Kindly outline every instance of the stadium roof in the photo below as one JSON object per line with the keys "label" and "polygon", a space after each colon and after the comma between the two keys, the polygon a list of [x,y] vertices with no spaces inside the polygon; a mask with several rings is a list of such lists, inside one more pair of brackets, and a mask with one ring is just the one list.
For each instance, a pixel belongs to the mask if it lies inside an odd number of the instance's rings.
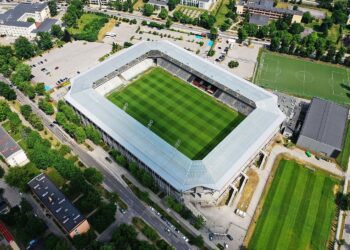
{"label": "stadium roof", "polygon": [[[285,117],[278,108],[276,96],[249,82],[236,76],[221,68],[175,45],[168,41],[159,41],[157,42],[142,42],[122,51],[94,68],[72,79],[71,89],[65,97],[66,101],[72,105],[105,132],[175,188],[180,191],[185,191],[198,186],[202,186],[220,191],[234,176],[238,176],[243,166],[248,163],[252,156],[258,152],[278,129]],[[158,51],[190,67],[194,70],[222,84],[226,90],[231,89],[239,93],[254,102],[256,107],[245,119],[202,160],[191,160],[179,151],[101,95],[97,94],[93,87],[93,83],[112,72],[151,51]]]}
{"label": "stadium roof", "polygon": [[0,128],[0,152],[2,156],[6,159],[15,153],[21,150],[21,149],[19,146],[7,132],[1,127]]}
{"label": "stadium roof", "polygon": [[343,140],[348,117],[349,110],[345,107],[335,103],[322,99],[314,97],[312,100],[303,125],[300,135],[313,139],[317,141],[334,147],[341,151],[342,149]]}
{"label": "stadium roof", "polygon": [[32,179],[28,184],[32,191],[51,213],[65,230],[68,232],[70,232],[84,221],[85,221],[85,217],[84,217],[55,185],[44,173],[42,173]]}

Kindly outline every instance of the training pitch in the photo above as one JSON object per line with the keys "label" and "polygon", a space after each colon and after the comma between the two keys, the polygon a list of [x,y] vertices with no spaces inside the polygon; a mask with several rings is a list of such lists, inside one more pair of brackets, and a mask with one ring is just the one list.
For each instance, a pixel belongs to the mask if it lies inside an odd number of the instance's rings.
{"label": "training pitch", "polygon": [[244,119],[244,116],[217,101],[211,97],[164,70],[157,67],[148,71],[126,87],[108,96],[108,99],[121,108],[126,109],[126,112],[145,126],[150,128],[155,133],[188,157],[193,160],[202,159]]}
{"label": "training pitch", "polygon": [[264,201],[263,207],[254,232],[252,238],[249,243],[249,249],[327,249],[328,241],[330,236],[332,221],[336,214],[335,193],[339,184],[338,180],[333,179],[326,174],[317,170],[312,170],[296,163],[295,161],[286,160],[282,159],[280,162],[273,181]]}
{"label": "training pitch", "polygon": [[289,56],[263,51],[259,59],[258,69],[257,69],[254,82],[259,85],[265,88],[279,91],[302,97],[310,98],[316,96],[340,103],[350,104],[350,70],[343,67],[339,67],[334,65],[317,62],[312,62],[308,60],[299,59],[295,57]]}

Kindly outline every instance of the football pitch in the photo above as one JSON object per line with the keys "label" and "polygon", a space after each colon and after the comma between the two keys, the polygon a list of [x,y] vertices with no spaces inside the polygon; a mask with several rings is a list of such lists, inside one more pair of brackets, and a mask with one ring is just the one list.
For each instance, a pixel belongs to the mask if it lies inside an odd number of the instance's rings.
{"label": "football pitch", "polygon": [[339,186],[340,181],[332,178],[326,174],[315,169],[315,171],[298,164],[294,161],[282,159],[280,162],[274,178],[266,196],[260,216],[257,222],[255,230],[249,244],[248,249],[327,249],[328,241],[330,236],[332,221],[336,214],[335,195],[335,191]]}
{"label": "football pitch", "polygon": [[217,101],[211,97],[160,68],[153,68],[141,76],[132,83],[120,90],[109,95],[108,99],[121,108],[126,107],[126,112],[145,126],[149,127],[152,131],[177,149],[191,159],[195,160],[202,159],[244,119],[244,116]]}
{"label": "football pitch", "polygon": [[311,98],[315,96],[334,101],[339,103],[350,104],[350,70],[344,67],[339,67],[334,65],[317,62],[313,62],[294,57],[263,51],[259,58],[259,62],[254,81],[257,84],[265,88],[279,91],[302,97]]}

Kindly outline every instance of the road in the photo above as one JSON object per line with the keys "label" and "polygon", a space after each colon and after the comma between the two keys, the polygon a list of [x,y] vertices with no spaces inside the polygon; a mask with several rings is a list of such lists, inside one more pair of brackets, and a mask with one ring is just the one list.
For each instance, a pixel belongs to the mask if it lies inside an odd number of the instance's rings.
{"label": "road", "polygon": [[[93,158],[71,138],[58,126],[50,126],[54,120],[53,118],[48,116],[37,107],[38,106],[16,88],[12,88],[16,91],[18,101],[23,105],[25,104],[30,105],[34,113],[35,113],[41,117],[44,125],[50,131],[63,143],[67,144],[86,166],[98,168],[104,176],[104,185],[110,190],[118,193],[121,198],[128,206],[128,213],[132,213],[134,215],[142,218],[154,228],[156,229],[161,236],[177,249],[190,249],[190,245],[183,240],[175,237],[166,233],[164,229],[165,225],[163,221],[146,207],[131,191],[118,181],[112,173],[108,170],[107,161],[104,165]],[[11,84],[8,79],[0,76],[0,80],[10,85]]]}
{"label": "road", "polygon": [[[139,21],[157,22],[158,23],[165,24],[166,21],[162,20],[158,18],[153,18],[140,15],[142,14],[137,14],[112,10],[101,10],[93,8],[87,7],[86,6],[84,10],[92,12],[102,13],[114,16],[131,19],[135,19]],[[195,26],[178,23],[173,23],[171,27],[171,28],[180,29],[187,32],[191,32],[200,34],[204,33],[206,34],[210,32],[208,30],[198,26]],[[219,38],[220,37],[230,39],[238,39],[238,37],[236,33],[234,33],[226,31],[224,32],[218,31]],[[265,41],[257,40],[256,38],[252,38],[252,43],[257,44],[265,45],[269,45],[270,43],[269,41]]]}

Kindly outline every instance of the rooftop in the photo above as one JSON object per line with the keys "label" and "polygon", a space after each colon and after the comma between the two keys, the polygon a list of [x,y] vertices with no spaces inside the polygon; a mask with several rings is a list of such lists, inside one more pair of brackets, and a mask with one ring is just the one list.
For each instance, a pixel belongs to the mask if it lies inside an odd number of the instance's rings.
{"label": "rooftop", "polygon": [[330,101],[314,97],[312,100],[303,125],[300,135],[313,139],[318,142],[333,146],[341,151],[342,149],[343,139],[347,122],[349,110],[345,107]]}
{"label": "rooftop", "polygon": [[56,219],[60,224],[68,232],[70,232],[84,221],[86,217],[84,217],[55,185],[44,173],[42,173],[32,179],[28,184],[32,191],[40,200]]}
{"label": "rooftop", "polygon": [[33,23],[24,21],[18,21],[18,19],[24,15],[26,13],[34,13],[38,11],[42,11],[43,9],[47,7],[47,3],[20,3],[13,9],[9,10],[6,12],[2,14],[0,14],[0,24],[4,24],[12,26],[23,27],[29,27],[34,24]]}
{"label": "rooftop", "polygon": [[257,9],[265,11],[269,11],[283,14],[292,15],[303,15],[303,12],[301,11],[286,9],[281,8],[277,8],[273,6],[273,0],[240,0],[239,4],[242,5],[243,5],[249,8]]}
{"label": "rooftop", "polygon": [[0,128],[0,152],[3,157],[7,159],[9,157],[15,153],[21,150],[22,150],[19,146],[9,134],[1,127]]}
{"label": "rooftop", "polygon": [[51,27],[59,21],[56,19],[46,18],[48,19],[46,19],[42,22],[38,28],[33,31],[35,33],[42,32],[46,32],[50,31]]}
{"label": "rooftop", "polygon": [[269,17],[267,16],[256,14],[252,14],[249,19],[249,23],[255,24],[261,26],[267,25],[269,21]]}
{"label": "rooftop", "polygon": [[[276,131],[284,119],[282,112],[278,109],[276,96],[249,82],[168,41],[164,40],[156,42],[140,42],[133,46],[120,52],[86,72],[82,73],[71,80],[71,89],[65,97],[66,101],[76,108],[101,129],[115,140],[179,191],[185,191],[195,187],[201,186],[220,191],[228,182],[232,178],[239,175],[242,168],[266,143]],[[93,83],[125,65],[151,52],[156,52],[169,57],[191,68],[193,72],[203,75],[210,79],[221,84],[223,90],[228,91],[232,90],[250,100],[255,104],[256,108],[202,160],[191,160],[151,131],[103,96],[98,94],[93,87]]]}

